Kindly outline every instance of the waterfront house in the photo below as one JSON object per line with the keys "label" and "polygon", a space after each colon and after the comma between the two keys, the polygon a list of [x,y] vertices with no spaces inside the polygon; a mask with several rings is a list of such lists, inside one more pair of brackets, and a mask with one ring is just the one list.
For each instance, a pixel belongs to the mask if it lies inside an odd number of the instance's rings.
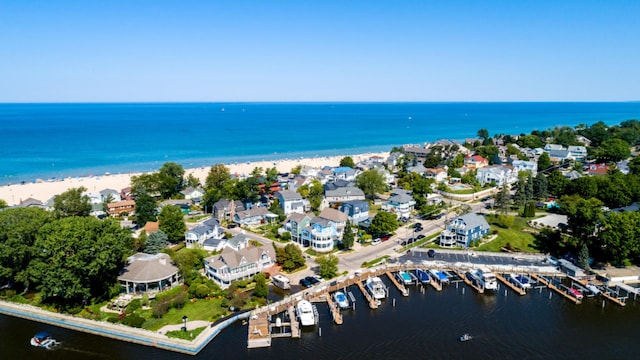
{"label": "waterfront house", "polygon": [[395,189],[392,193],[388,200],[383,203],[381,207],[382,210],[395,214],[398,218],[403,217],[410,217],[416,203],[411,193],[411,192],[399,189]]}
{"label": "waterfront house", "polygon": [[337,180],[354,181],[356,177],[357,173],[358,172],[354,169],[350,167],[337,167],[332,170],[332,172],[331,177],[335,180]]}
{"label": "waterfront house", "polygon": [[489,161],[485,158],[480,155],[467,155],[464,159],[464,166],[471,169],[477,169],[485,167],[489,165]]}
{"label": "waterfront house", "polygon": [[121,271],[118,280],[121,286],[127,294],[145,294],[156,293],[182,284],[182,279],[178,268],[173,264],[169,255],[164,253],[150,254],[138,253],[127,258],[127,264]]}
{"label": "waterfront house", "polygon": [[426,158],[431,152],[431,150],[419,145],[411,144],[407,144],[409,145],[403,145],[402,148],[402,152],[406,155],[411,155],[415,156],[416,159],[426,159]]}
{"label": "waterfront house", "polygon": [[249,226],[256,226],[266,222],[270,222],[278,216],[268,211],[267,207],[255,207],[250,209],[242,211],[236,212],[233,219],[234,222],[240,225]]}
{"label": "waterfront house", "polygon": [[339,202],[341,203],[346,201],[357,200],[365,200],[365,195],[363,191],[357,187],[351,186],[343,187],[332,190],[325,190],[325,201],[330,204]]}
{"label": "waterfront house", "polygon": [[215,218],[211,217],[185,232],[185,241],[186,247],[190,248],[195,247],[203,247],[205,242],[210,239],[221,239],[224,235],[224,231],[218,222]]}
{"label": "waterfront house", "polygon": [[283,232],[289,232],[291,236],[291,240],[300,244],[304,246],[309,246],[309,244],[304,242],[302,238],[302,233],[303,229],[309,225],[313,216],[301,213],[291,213],[284,222],[283,227],[278,230],[278,231],[281,236]]}
{"label": "waterfront house", "polygon": [[310,210],[310,204],[308,200],[303,198],[297,191],[291,190],[281,190],[274,194],[279,201],[280,206],[283,210],[285,215],[288,215],[295,212],[299,213],[303,213]]}
{"label": "waterfront house", "polygon": [[447,247],[454,247],[458,246],[463,247],[469,247],[471,243],[478,240],[489,233],[490,227],[484,217],[475,213],[469,213],[455,218],[446,224],[446,228],[441,234],[439,238],[440,246]]}
{"label": "waterfront house", "polygon": [[333,247],[339,240],[338,231],[336,224],[325,218],[314,216],[311,220],[309,225],[302,230],[302,242],[305,244],[309,244],[314,251],[325,253],[331,251]]}
{"label": "waterfront house", "polygon": [[209,257],[204,259],[204,264],[205,275],[211,279],[224,289],[230,286],[233,281],[252,278],[253,276],[274,265],[275,261],[274,250],[269,247],[260,247],[250,246],[237,251],[229,247],[225,247],[220,254]]}
{"label": "waterfront house", "polygon": [[24,200],[20,200],[19,204],[14,207],[38,207],[43,208],[45,207],[42,201],[32,198],[28,198]]}
{"label": "waterfront house", "polygon": [[126,213],[130,215],[134,213],[135,209],[135,200],[124,200],[126,201],[115,202],[107,204],[107,211],[110,216],[117,216]]}
{"label": "waterfront house", "polygon": [[244,206],[241,201],[237,200],[232,201],[225,199],[221,199],[215,203],[214,203],[212,211],[213,217],[220,221],[231,220],[237,211],[241,211],[245,210]]}
{"label": "waterfront house", "polygon": [[121,197],[121,193],[113,189],[104,189],[99,192],[101,199],[101,203],[107,202],[107,200],[109,200],[109,196],[113,197],[108,202],[119,202],[123,200]]}
{"label": "waterfront house", "polygon": [[340,211],[346,214],[350,220],[354,225],[359,223],[359,222],[367,220],[369,216],[369,204],[367,201],[359,200],[350,200],[342,203],[340,207]]}

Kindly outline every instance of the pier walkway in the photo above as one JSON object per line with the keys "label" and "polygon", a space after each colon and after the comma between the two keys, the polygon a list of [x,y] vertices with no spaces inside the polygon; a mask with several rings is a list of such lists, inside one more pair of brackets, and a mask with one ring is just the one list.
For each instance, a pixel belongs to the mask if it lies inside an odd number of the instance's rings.
{"label": "pier walkway", "polygon": [[509,287],[518,294],[522,296],[522,295],[526,295],[526,291],[523,289],[517,286],[507,279],[502,276],[501,274],[497,273],[495,273],[496,278]]}
{"label": "pier walkway", "polygon": [[409,295],[409,291],[401,284],[398,282],[394,275],[394,274],[391,273],[391,271],[387,271],[385,272],[387,276],[396,287],[401,293],[405,297]]}

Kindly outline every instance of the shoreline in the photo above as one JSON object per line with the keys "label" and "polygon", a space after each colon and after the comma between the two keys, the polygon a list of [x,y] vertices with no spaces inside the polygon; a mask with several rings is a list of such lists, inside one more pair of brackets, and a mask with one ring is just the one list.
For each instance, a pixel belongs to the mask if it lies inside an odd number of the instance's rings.
{"label": "shoreline", "polygon": [[[105,189],[113,189],[117,191],[130,186],[132,176],[140,175],[148,172],[133,172],[124,174],[112,174],[97,176],[75,177],[66,177],[54,181],[44,180],[19,184],[0,185],[0,199],[6,201],[9,206],[14,206],[29,198],[38,200],[44,203],[53,197],[69,189],[84,186],[88,192],[98,192]],[[385,159],[390,155],[388,151],[351,154],[311,157],[304,157],[293,159],[289,158],[238,163],[224,164],[229,170],[232,175],[240,176],[247,175],[256,167],[260,167],[264,169],[275,167],[279,173],[289,172],[293,168],[299,165],[306,165],[314,167],[333,166],[338,166],[341,159],[346,156],[351,156],[356,163],[374,156],[380,156]],[[203,184],[211,166],[200,167],[185,168],[185,177],[191,174],[198,178]],[[159,164],[157,169],[152,171],[157,171],[163,164]]]}

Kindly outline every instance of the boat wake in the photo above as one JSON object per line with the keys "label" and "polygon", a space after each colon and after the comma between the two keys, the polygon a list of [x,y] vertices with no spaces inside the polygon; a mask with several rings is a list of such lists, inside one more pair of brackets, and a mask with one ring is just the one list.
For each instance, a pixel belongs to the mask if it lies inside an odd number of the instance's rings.
{"label": "boat wake", "polygon": [[86,358],[97,359],[110,359],[110,357],[102,353],[99,353],[82,349],[71,347],[67,347],[61,342],[57,342],[55,347],[54,347],[50,350],[61,351],[72,352],[74,353],[86,355]]}

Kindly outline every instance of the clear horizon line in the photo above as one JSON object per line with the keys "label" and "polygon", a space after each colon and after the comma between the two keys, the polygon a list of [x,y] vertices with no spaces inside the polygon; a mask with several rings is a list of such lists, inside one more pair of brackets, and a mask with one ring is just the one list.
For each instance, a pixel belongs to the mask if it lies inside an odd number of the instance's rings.
{"label": "clear horizon line", "polygon": [[10,101],[0,101],[0,105],[24,104],[330,104],[383,104],[387,103],[430,104],[463,103],[640,103],[640,100],[490,100],[480,100],[476,101],[472,100],[421,101],[409,100],[398,101],[388,100],[375,101],[363,100],[354,101],[348,100],[311,100],[307,101],[299,100],[294,101],[280,100],[267,101],[251,100],[246,100],[226,101],[222,100],[212,101],[201,100],[197,101],[160,101],[151,100],[147,101]]}

